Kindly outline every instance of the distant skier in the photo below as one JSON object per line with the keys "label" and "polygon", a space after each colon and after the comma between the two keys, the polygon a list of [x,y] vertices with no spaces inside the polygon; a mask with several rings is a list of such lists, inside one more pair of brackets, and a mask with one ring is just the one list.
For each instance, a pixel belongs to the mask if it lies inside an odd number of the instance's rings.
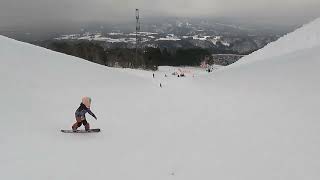
{"label": "distant skier", "polygon": [[94,114],[90,109],[91,103],[91,98],[89,97],[84,97],[83,96],[82,101],[79,107],[75,112],[76,123],[73,124],[72,129],[74,131],[75,131],[83,124],[85,126],[85,130],[88,131],[90,130],[90,125],[87,121],[85,115],[87,113],[88,113],[92,116],[97,120],[97,118]]}
{"label": "distant skier", "polygon": [[155,74],[153,72],[153,78],[155,78]]}

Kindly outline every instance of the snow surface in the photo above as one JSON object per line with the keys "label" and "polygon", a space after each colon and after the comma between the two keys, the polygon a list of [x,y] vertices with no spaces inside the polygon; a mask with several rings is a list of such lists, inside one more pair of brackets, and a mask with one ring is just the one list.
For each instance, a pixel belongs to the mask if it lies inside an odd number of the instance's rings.
{"label": "snow surface", "polygon": [[161,38],[155,40],[158,41],[180,41],[181,39],[176,36],[177,35],[171,34],[166,35],[168,36]]}
{"label": "snow surface", "polygon": [[[164,77],[163,73],[168,71],[168,67],[161,68],[152,79],[152,72],[147,71],[109,68],[91,63],[86,61],[0,36],[0,64],[1,100],[0,163],[1,179],[16,180],[26,179],[39,180],[75,180],[100,179],[125,180],[131,179],[148,180],[176,179],[181,180],[209,179],[226,180],[287,180],[320,179],[320,116],[318,110],[320,106],[320,70],[320,43],[319,38],[320,18],[276,42],[228,67],[208,75],[180,78],[173,76]],[[94,134],[62,134],[59,129],[68,129],[74,121],[73,113],[78,106],[82,96],[89,96],[93,98],[92,110],[98,117],[97,121],[88,116],[88,120],[93,128],[101,128],[103,132]],[[163,87],[159,88],[159,83],[164,83]]]}
{"label": "snow surface", "polygon": [[272,42],[265,47],[261,50],[255,52],[251,54],[251,55],[241,59],[237,64],[250,63],[257,61],[263,60],[267,60],[284,55],[296,52],[302,50],[312,48],[319,45],[320,37],[320,18],[318,18],[311,23],[304,26],[304,27],[297,29],[294,33],[290,33],[274,42]]}

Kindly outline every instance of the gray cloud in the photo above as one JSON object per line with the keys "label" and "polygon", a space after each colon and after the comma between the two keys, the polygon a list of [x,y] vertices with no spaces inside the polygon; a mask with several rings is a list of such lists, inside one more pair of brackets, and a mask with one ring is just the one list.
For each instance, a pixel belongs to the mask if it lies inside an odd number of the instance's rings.
{"label": "gray cloud", "polygon": [[41,25],[46,26],[51,24],[89,22],[93,21],[98,22],[119,22],[134,21],[134,8],[140,8],[143,17],[162,16],[201,17],[225,17],[236,18],[251,21],[260,21],[292,24],[297,23],[303,23],[316,17],[320,16],[320,0],[81,0],[1,0],[0,5],[0,27],[20,25]]}

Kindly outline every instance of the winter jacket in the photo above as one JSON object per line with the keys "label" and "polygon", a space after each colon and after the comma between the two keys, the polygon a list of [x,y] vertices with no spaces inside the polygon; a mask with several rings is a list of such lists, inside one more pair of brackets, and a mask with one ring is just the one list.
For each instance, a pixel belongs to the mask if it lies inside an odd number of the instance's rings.
{"label": "winter jacket", "polygon": [[80,117],[85,119],[85,114],[88,113],[96,119],[97,119],[93,112],[82,103],[81,103],[79,107],[75,112],[75,116],[78,117]]}

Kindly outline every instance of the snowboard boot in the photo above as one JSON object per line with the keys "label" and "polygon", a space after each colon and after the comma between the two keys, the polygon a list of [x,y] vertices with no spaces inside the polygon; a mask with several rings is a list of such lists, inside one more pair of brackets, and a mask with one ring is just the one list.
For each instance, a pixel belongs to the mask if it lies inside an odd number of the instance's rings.
{"label": "snowboard boot", "polygon": [[85,126],[85,130],[88,131],[90,130],[90,126],[88,122]]}

